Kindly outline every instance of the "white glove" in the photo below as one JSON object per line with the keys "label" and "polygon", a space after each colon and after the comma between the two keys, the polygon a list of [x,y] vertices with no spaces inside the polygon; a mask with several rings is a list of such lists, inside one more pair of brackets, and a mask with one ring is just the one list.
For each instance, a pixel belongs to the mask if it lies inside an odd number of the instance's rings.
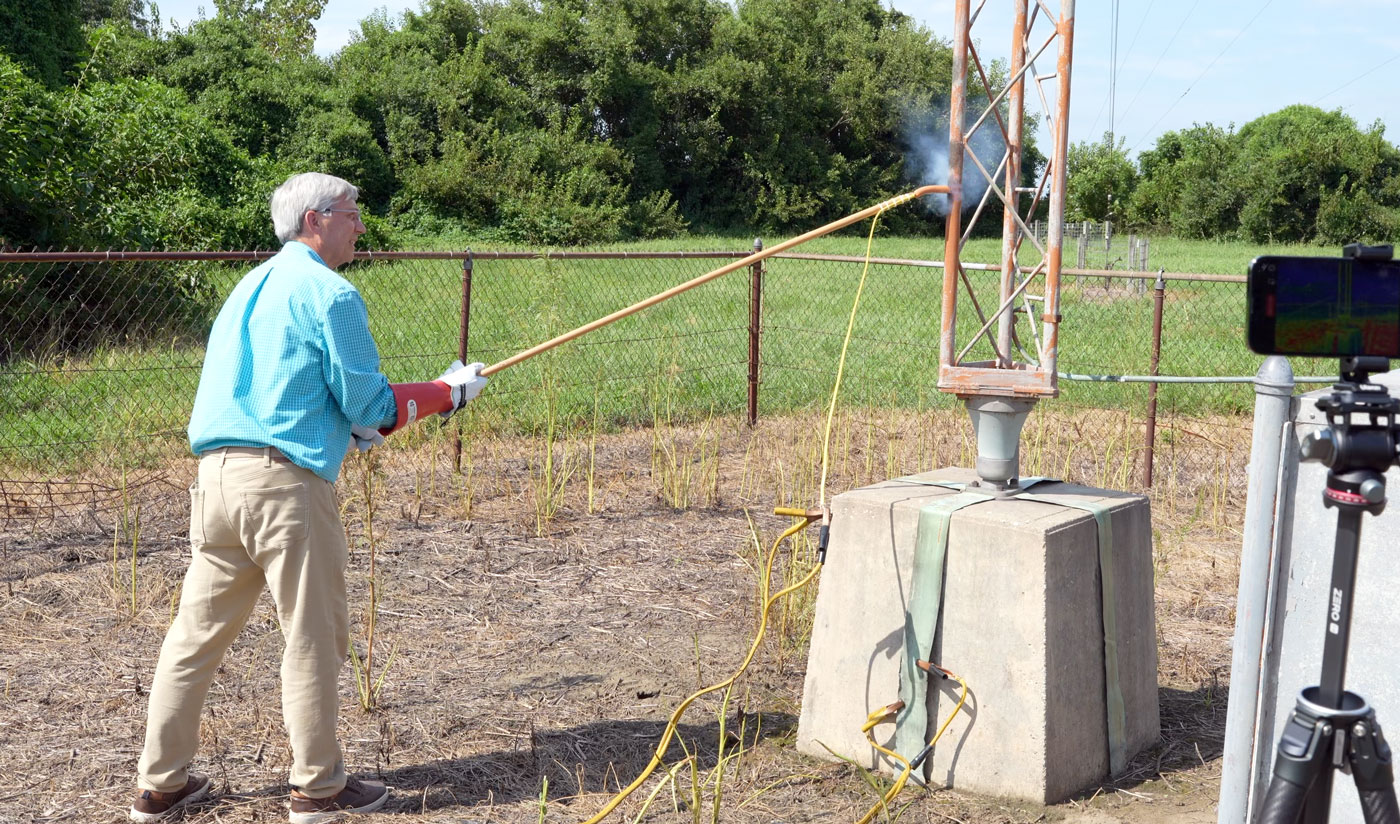
{"label": "white glove", "polygon": [[485,367],[485,363],[475,363],[464,366],[460,360],[455,360],[438,379],[446,384],[451,388],[453,408],[440,414],[446,419],[480,394],[488,379],[478,374]]}
{"label": "white glove", "polygon": [[386,439],[377,429],[356,425],[351,425],[352,443],[360,452],[365,452],[375,446],[382,445]]}

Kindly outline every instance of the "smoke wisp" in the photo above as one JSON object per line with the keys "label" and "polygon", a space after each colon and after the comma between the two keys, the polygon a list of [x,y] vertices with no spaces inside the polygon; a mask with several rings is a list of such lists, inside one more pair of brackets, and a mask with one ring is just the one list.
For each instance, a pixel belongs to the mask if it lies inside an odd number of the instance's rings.
{"label": "smoke wisp", "polygon": [[[907,148],[904,166],[906,174],[915,185],[948,183],[949,165],[949,114],[946,108],[917,112],[910,112],[905,115],[904,143]],[[998,128],[990,121],[984,123],[967,143],[967,152],[974,153],[988,171],[994,175],[1007,147]],[[961,207],[964,212],[974,209],[987,189],[987,180],[965,154],[963,162]],[[923,197],[924,204],[937,215],[946,216],[949,208],[949,196],[938,194]],[[968,119],[964,128],[970,127],[974,121]]]}

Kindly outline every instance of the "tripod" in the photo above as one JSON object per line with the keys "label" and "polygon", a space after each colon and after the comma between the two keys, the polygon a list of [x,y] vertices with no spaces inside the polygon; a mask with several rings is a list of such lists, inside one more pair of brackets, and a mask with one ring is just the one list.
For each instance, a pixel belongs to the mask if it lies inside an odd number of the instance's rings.
{"label": "tripod", "polygon": [[1346,666],[1362,513],[1379,514],[1386,505],[1384,473],[1397,461],[1397,443],[1400,439],[1400,402],[1382,387],[1369,383],[1370,373],[1388,370],[1386,358],[1350,357],[1341,361],[1341,380],[1330,395],[1316,403],[1328,418],[1329,427],[1303,441],[1302,457],[1329,466],[1323,497],[1324,506],[1338,509],[1326,635],[1324,641],[1320,685],[1303,688],[1281,736],[1271,781],[1256,824],[1323,824],[1328,821],[1334,769],[1351,774],[1358,791],[1365,824],[1400,824],[1389,749],[1373,710],[1364,698],[1343,688]]}

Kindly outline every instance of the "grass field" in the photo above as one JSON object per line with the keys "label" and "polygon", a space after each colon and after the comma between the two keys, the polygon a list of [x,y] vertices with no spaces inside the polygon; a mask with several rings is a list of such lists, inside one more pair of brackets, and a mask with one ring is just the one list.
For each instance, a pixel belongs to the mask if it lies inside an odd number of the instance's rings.
{"label": "grass field", "polygon": [[[748,274],[738,271],[504,372],[495,378],[469,425],[513,431],[539,431],[549,424],[615,428],[652,421],[664,410],[669,418],[691,419],[743,409],[747,382]],[[101,460],[147,466],[179,455],[203,353],[201,328],[164,329],[155,321],[140,336],[95,340],[86,350],[11,361],[0,368],[0,464],[63,472]],[[469,358],[490,363],[707,271],[723,260],[629,258],[602,260],[477,260],[473,279]],[[766,262],[760,414],[779,414],[825,402],[861,269],[860,263],[775,259]],[[918,408],[952,403],[935,389],[941,270],[879,264],[870,269],[847,368],[847,396],[859,404]],[[423,380],[437,375],[455,355],[460,323],[461,271],[457,261],[380,261],[346,270],[366,298],[387,374],[395,381]],[[1149,283],[1067,276],[1062,285],[1061,371],[1096,374],[1143,374],[1151,364],[1152,295]],[[1166,294],[1160,373],[1172,375],[1250,375],[1261,360],[1244,347],[1242,284],[1171,281]],[[1158,238],[1151,241],[1153,269],[1239,275],[1252,257],[1265,253],[1318,254],[1328,251],[1310,247],[1271,247]],[[1181,414],[1236,413],[1252,403],[1248,386],[1165,387],[1160,394],[1167,410]],[[1141,410],[1148,396],[1145,386],[1062,381],[1063,404]],[[248,265],[207,263],[131,263],[127,266],[160,266],[201,285],[211,314]],[[751,237],[699,236],[616,247],[626,251],[747,250]],[[940,258],[941,240],[876,237],[873,254],[889,258]],[[865,237],[850,233],[817,239],[796,251],[861,256]],[[964,259],[993,263],[999,254],[999,240],[970,241]],[[993,302],[995,274],[972,272],[983,306]],[[966,307],[959,315],[959,340],[965,340],[981,323]],[[1298,374],[1326,372],[1330,364],[1294,364]],[[138,317],[147,313],[134,294],[127,311]]]}
{"label": "grass field", "polygon": [[[1150,266],[1152,270],[1162,267],[1171,272],[1243,275],[1250,260],[1259,255],[1339,255],[1341,250],[1305,244],[1262,244],[1208,240],[1197,240],[1147,235],[1150,244]],[[598,248],[644,251],[711,251],[715,250],[750,251],[757,234],[694,234],[681,237],[640,241]],[[943,237],[889,237],[877,228],[874,254],[879,257],[943,260]],[[808,242],[795,251],[828,254],[864,255],[869,224],[865,222]],[[1000,238],[973,238],[964,247],[965,259],[990,263],[1000,260]],[[447,250],[508,248],[453,238],[426,241],[412,248]],[[783,236],[762,236],[765,245],[770,247],[787,238]],[[1072,262],[1072,251],[1065,256]]]}

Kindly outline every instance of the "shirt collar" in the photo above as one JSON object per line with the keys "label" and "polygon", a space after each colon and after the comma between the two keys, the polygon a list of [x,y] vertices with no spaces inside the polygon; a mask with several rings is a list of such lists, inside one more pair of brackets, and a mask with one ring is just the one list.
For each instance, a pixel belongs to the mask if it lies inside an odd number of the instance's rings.
{"label": "shirt collar", "polygon": [[296,240],[292,240],[285,243],[283,247],[283,251],[293,250],[302,251],[323,266],[328,266],[315,250],[305,243]]}

